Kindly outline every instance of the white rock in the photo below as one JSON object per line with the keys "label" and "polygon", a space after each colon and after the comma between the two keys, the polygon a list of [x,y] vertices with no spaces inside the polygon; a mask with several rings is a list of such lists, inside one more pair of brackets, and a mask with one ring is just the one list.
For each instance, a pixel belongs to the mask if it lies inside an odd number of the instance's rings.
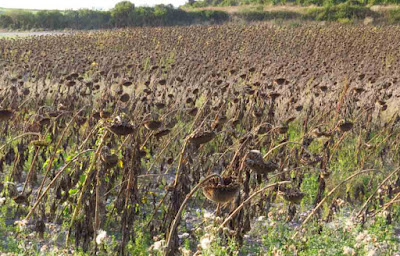
{"label": "white rock", "polygon": [[43,245],[40,249],[41,254],[42,253],[44,253],[48,250],[48,246],[47,245]]}
{"label": "white rock", "polygon": [[189,233],[186,232],[180,235],[178,235],[179,239],[185,239],[189,237],[190,236]]}
{"label": "white rock", "polygon": [[152,249],[158,251],[162,250],[164,248],[165,244],[165,240],[161,240],[156,242],[152,245]]}
{"label": "white rock", "polygon": [[367,231],[366,231],[359,233],[356,238],[356,242],[359,243],[364,243],[364,240],[367,235],[368,235]]}
{"label": "white rock", "polygon": [[265,220],[266,218],[266,216],[260,216],[257,218],[257,222],[258,220],[260,222]]}
{"label": "white rock", "polygon": [[371,249],[373,250],[368,250],[366,256],[375,256],[379,255],[376,249]]}
{"label": "white rock", "polygon": [[356,255],[356,251],[352,248],[347,246],[344,246],[343,249],[343,254],[346,255]]}

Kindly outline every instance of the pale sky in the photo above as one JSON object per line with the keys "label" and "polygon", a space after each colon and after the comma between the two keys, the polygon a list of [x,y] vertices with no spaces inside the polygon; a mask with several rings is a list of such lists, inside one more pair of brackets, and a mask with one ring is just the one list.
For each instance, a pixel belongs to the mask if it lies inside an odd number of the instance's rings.
{"label": "pale sky", "polygon": [[[75,9],[86,8],[93,9],[91,8],[107,10],[113,8],[115,4],[123,0],[0,0],[0,7],[9,8],[35,9]],[[130,0],[137,6],[152,6],[158,4],[171,4],[177,7],[184,4],[188,0]]]}

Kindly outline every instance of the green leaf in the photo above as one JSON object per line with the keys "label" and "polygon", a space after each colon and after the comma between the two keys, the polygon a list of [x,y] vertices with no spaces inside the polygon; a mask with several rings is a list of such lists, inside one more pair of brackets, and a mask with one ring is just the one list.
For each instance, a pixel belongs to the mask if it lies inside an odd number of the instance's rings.
{"label": "green leaf", "polygon": [[68,162],[72,160],[73,158],[73,156],[72,155],[68,155],[66,158],[66,162]]}
{"label": "green leaf", "polygon": [[83,184],[86,178],[86,174],[81,174],[83,175],[80,175],[79,179],[79,183],[82,184]]}
{"label": "green leaf", "polygon": [[75,189],[70,189],[68,193],[70,194],[68,195],[73,195],[77,193],[78,191],[78,189],[74,188]]}

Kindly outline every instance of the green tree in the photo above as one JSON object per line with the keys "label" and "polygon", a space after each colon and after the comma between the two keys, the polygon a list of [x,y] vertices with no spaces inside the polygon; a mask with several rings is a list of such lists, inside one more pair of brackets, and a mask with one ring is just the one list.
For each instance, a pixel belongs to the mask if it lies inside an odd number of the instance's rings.
{"label": "green tree", "polygon": [[10,28],[12,26],[13,22],[12,18],[8,15],[4,14],[0,14],[0,27],[3,28]]}
{"label": "green tree", "polygon": [[14,29],[29,29],[33,28],[35,17],[33,13],[31,12],[19,10],[13,10],[11,11],[7,11],[5,14],[9,16],[12,20],[11,28]]}
{"label": "green tree", "polygon": [[139,7],[135,9],[131,16],[132,25],[133,24],[136,26],[141,26],[150,25],[150,26],[154,24],[154,17],[153,8],[149,7]]}
{"label": "green tree", "polygon": [[134,12],[135,8],[134,4],[128,1],[123,1],[118,3],[117,3],[113,9],[111,11],[111,15],[115,26],[118,27],[125,27],[133,24],[130,23],[132,23],[130,18]]}
{"label": "green tree", "polygon": [[35,23],[35,27],[41,28],[56,29],[60,29],[64,27],[63,21],[63,17],[62,13],[56,10],[50,11],[44,10],[42,11],[38,11],[35,16],[36,21]]}

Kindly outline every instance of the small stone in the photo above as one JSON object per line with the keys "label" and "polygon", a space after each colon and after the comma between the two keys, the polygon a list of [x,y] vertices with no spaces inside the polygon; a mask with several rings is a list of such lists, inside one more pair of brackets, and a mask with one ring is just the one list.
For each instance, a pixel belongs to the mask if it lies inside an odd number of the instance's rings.
{"label": "small stone", "polygon": [[343,249],[343,254],[346,255],[356,255],[356,251],[352,248],[347,246],[344,246]]}
{"label": "small stone", "polygon": [[179,239],[185,239],[189,237],[190,236],[189,233],[186,232],[180,235],[178,235]]}
{"label": "small stone", "polygon": [[42,253],[44,253],[48,250],[48,246],[47,245],[43,245],[40,249],[41,254]]}
{"label": "small stone", "polygon": [[265,220],[266,218],[266,216],[260,216],[257,218],[257,222],[258,220],[260,222]]}

